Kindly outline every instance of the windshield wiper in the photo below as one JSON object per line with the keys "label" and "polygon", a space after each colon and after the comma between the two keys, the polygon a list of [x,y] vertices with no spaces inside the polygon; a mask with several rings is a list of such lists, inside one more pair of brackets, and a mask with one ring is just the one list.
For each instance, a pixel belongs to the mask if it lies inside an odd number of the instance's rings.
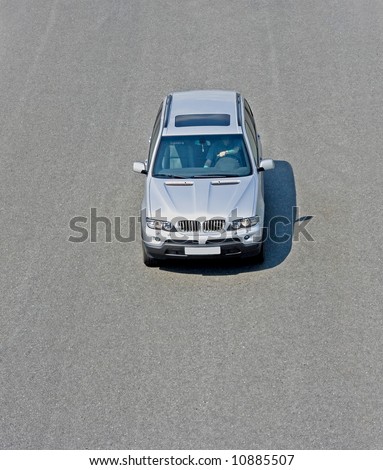
{"label": "windshield wiper", "polygon": [[183,179],[185,179],[188,177],[176,175],[170,174],[157,174],[152,176],[156,177],[171,178]]}
{"label": "windshield wiper", "polygon": [[239,175],[237,174],[201,174],[203,175],[194,176],[194,178],[209,178],[216,177],[220,178],[233,177],[239,177]]}

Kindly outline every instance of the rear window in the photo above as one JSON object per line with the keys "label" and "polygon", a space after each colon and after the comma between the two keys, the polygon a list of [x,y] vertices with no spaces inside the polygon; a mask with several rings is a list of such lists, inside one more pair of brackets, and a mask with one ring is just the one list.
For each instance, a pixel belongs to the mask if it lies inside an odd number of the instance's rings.
{"label": "rear window", "polygon": [[205,126],[230,126],[230,114],[190,114],[188,115],[179,115],[175,117],[175,127],[182,127]]}

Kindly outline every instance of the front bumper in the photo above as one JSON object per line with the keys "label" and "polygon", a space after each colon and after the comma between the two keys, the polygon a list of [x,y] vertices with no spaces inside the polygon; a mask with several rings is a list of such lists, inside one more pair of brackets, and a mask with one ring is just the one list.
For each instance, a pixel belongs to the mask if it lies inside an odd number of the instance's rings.
{"label": "front bumper", "polygon": [[[261,251],[262,247],[262,239],[258,242],[249,244],[245,244],[238,239],[224,239],[220,240],[209,240],[203,245],[198,244],[198,242],[192,241],[177,242],[172,240],[165,241],[162,245],[157,247],[143,243],[143,248],[148,256],[157,259],[183,258],[200,259],[215,259],[233,257],[245,258],[258,255]],[[220,247],[219,254],[209,254],[203,253],[203,249],[212,247]],[[187,252],[189,247],[201,248],[201,254],[186,254],[185,248]]]}

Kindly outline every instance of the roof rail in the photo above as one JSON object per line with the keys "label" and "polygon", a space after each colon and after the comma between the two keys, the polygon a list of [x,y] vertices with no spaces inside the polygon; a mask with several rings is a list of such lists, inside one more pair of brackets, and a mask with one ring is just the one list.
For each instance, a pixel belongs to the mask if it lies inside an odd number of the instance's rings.
{"label": "roof rail", "polygon": [[236,93],[236,97],[237,111],[237,120],[238,126],[240,126],[242,125],[241,108],[241,98],[239,93]]}
{"label": "roof rail", "polygon": [[165,106],[164,119],[164,127],[165,129],[168,125],[169,118],[170,112],[170,108],[172,100],[172,94],[169,94],[167,97]]}

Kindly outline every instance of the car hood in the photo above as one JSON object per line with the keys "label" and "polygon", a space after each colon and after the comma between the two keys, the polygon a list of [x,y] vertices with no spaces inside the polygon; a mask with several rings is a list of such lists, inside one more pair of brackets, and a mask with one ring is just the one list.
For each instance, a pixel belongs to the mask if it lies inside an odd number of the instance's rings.
{"label": "car hood", "polygon": [[255,214],[257,187],[257,178],[255,174],[247,177],[232,178],[192,179],[187,180],[152,178],[148,181],[147,204],[147,217],[165,217],[168,221],[178,217],[189,219],[196,219],[203,216],[208,219],[218,217],[226,218],[231,217],[247,217]]}

